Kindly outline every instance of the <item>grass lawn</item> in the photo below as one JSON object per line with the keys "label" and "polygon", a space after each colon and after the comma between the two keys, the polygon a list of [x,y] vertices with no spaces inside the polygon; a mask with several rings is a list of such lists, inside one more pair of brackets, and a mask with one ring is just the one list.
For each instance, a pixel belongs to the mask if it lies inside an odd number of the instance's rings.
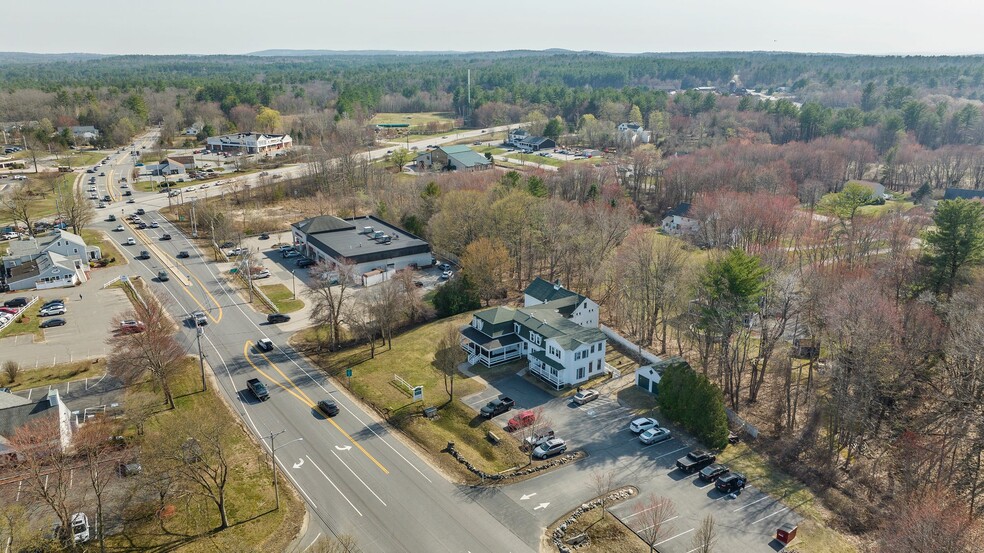
{"label": "grass lawn", "polygon": [[[348,384],[343,372],[347,367],[353,370],[350,388],[355,395],[376,407],[395,426],[408,434],[433,456],[434,460],[451,472],[467,477],[472,476],[447,454],[441,452],[450,440],[455,442],[457,449],[474,464],[487,472],[500,472],[514,467],[527,465],[528,457],[518,448],[518,443],[494,423],[487,421],[460,402],[459,398],[480,391],[482,384],[460,373],[455,380],[455,401],[448,405],[443,376],[433,365],[435,347],[448,323],[459,327],[471,319],[469,313],[430,323],[394,337],[392,350],[377,347],[375,358],[369,359],[368,346],[361,346],[334,353],[313,353],[312,358],[343,385]],[[425,401],[414,403],[406,390],[395,383],[394,373],[413,385],[423,385]],[[310,341],[318,330],[310,329],[297,335],[294,340],[310,352]],[[438,418],[432,421],[418,415],[426,406],[442,406]],[[494,447],[485,437],[488,430],[495,431],[502,441]]]}
{"label": "grass lawn", "polygon": [[859,214],[868,215],[884,215],[893,210],[900,210],[904,212],[912,209],[917,206],[910,200],[889,200],[881,205],[870,205],[862,206],[858,211]]}
{"label": "grass lawn", "polygon": [[744,473],[755,487],[783,501],[783,503],[807,519],[805,523],[800,525],[796,542],[796,549],[805,552],[840,553],[857,552],[857,547],[845,537],[825,525],[826,512],[820,507],[819,499],[803,483],[771,466],[766,460],[744,443],[729,446],[718,457],[718,462],[724,463],[734,471]]}
{"label": "grass lawn", "polygon": [[525,162],[526,164],[533,163],[558,167],[564,166],[565,162],[558,159],[531,154],[525,154],[517,152],[513,152],[506,154],[507,159],[523,164]]}
{"label": "grass lawn", "polygon": [[86,151],[82,152],[74,153],[66,159],[61,159],[58,164],[69,164],[74,168],[81,167],[86,168],[90,168],[101,162],[106,156],[104,153],[96,151]]}
{"label": "grass lawn", "polygon": [[[281,507],[279,511],[274,510],[274,494],[269,457],[243,429],[238,419],[215,393],[213,387],[206,393],[201,392],[196,358],[189,357],[172,383],[176,398],[176,411],[161,410],[152,414],[145,424],[145,435],[133,437],[143,451],[144,473],[139,477],[151,482],[155,477],[155,463],[148,452],[156,447],[155,443],[166,443],[167,434],[174,432],[175,419],[181,417],[214,421],[226,430],[222,435],[224,451],[231,468],[226,489],[227,510],[231,527],[221,531],[214,531],[220,521],[217,510],[211,501],[200,495],[170,496],[165,503],[173,506],[172,515],[160,522],[155,514],[160,506],[156,493],[144,493],[140,482],[135,482],[138,491],[129,498],[121,533],[108,537],[107,544],[109,551],[177,551],[189,553],[227,551],[285,551],[300,528],[304,510],[303,504],[290,490],[286,480],[281,480],[280,491]],[[160,395],[150,383],[129,389],[125,401],[135,400],[135,393]],[[125,435],[135,434],[131,428]]]}
{"label": "grass lawn", "polygon": [[36,340],[43,340],[43,330],[38,327],[42,320],[38,315],[42,303],[40,300],[25,311],[20,317],[3,329],[0,333],[0,338],[20,335],[25,334],[33,334]]}
{"label": "grass lawn", "polygon": [[60,364],[48,367],[37,368],[37,369],[22,367],[15,381],[9,383],[5,374],[0,375],[0,379],[5,382],[4,386],[9,386],[13,391],[24,390],[32,388],[57,384],[87,378],[101,377],[105,372],[105,359],[96,359]]}
{"label": "grass lawn", "polygon": [[55,196],[52,192],[52,187],[56,187],[59,191],[70,191],[77,175],[74,173],[57,173],[56,176],[49,176],[41,177],[31,174],[29,182],[31,186],[35,189],[44,191],[44,196],[39,196],[33,202],[31,206],[31,216],[35,220],[56,215]]}
{"label": "grass lawn", "polygon": [[83,229],[81,236],[86,243],[91,246],[98,246],[101,251],[102,259],[115,259],[115,261],[110,261],[106,267],[126,264],[127,260],[112,241],[103,232],[92,229]]}
{"label": "grass lawn", "polygon": [[453,113],[439,112],[421,112],[419,113],[378,113],[370,120],[370,124],[408,124],[412,127],[435,122],[453,124],[455,118]]}
{"label": "grass lawn", "polygon": [[275,284],[271,285],[263,285],[259,286],[260,290],[276,305],[278,311],[282,313],[290,313],[302,309],[304,305],[303,301],[299,299],[292,299],[292,293],[290,289],[282,284]]}

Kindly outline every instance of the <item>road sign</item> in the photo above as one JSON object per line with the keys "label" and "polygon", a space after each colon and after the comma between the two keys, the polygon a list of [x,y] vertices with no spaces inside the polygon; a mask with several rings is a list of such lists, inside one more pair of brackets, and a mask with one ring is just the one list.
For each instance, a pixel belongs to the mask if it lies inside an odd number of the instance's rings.
{"label": "road sign", "polygon": [[352,377],[353,372],[351,368],[348,368],[347,370],[346,368],[346,372],[345,376],[348,377]]}
{"label": "road sign", "polygon": [[128,276],[124,274],[120,276],[120,280],[123,282],[127,282],[128,280]]}
{"label": "road sign", "polygon": [[423,386],[415,386],[413,389],[413,401],[423,401]]}

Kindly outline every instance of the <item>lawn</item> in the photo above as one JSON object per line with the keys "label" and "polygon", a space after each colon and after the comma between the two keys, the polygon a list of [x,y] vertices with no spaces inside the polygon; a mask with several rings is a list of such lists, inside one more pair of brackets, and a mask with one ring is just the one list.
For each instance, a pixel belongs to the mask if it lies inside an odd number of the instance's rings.
{"label": "lawn", "polygon": [[836,553],[856,552],[857,548],[846,537],[826,527],[826,512],[813,492],[801,482],[772,466],[760,455],[743,442],[729,447],[718,456],[718,461],[725,464],[735,471],[745,474],[756,488],[781,500],[786,505],[808,520],[799,526],[795,549],[805,552]]}
{"label": "lawn", "polygon": [[77,175],[74,173],[59,173],[55,176],[47,176],[42,177],[35,175],[30,175],[29,185],[35,189],[44,191],[44,196],[39,196],[33,202],[30,209],[32,218],[36,220],[42,218],[49,217],[56,214],[55,196],[52,192],[52,188],[55,187],[62,191],[70,191]]}
{"label": "lawn", "polygon": [[127,264],[126,257],[119,251],[114,243],[101,231],[90,229],[83,229],[81,235],[86,244],[92,246],[98,246],[101,251],[102,259],[112,260],[107,263],[106,267]]}
{"label": "lawn", "polygon": [[33,334],[36,340],[43,340],[43,330],[38,327],[42,320],[38,315],[42,303],[40,300],[26,310],[20,317],[3,329],[0,333],[0,338],[20,335],[25,334]]}
{"label": "lawn", "polygon": [[566,162],[550,157],[546,157],[533,154],[525,154],[517,152],[512,152],[505,154],[507,159],[522,164],[533,163],[558,167],[563,166]]}
{"label": "lawn", "polygon": [[105,153],[94,151],[75,152],[67,158],[59,159],[59,164],[64,165],[69,163],[71,167],[76,168],[80,167],[87,168],[92,167],[99,163],[106,157]]}
{"label": "lawn", "polygon": [[[441,452],[449,442],[455,442],[457,449],[474,464],[487,472],[501,472],[527,463],[527,456],[519,450],[517,441],[512,439],[496,424],[482,419],[472,410],[460,402],[459,398],[480,391],[483,385],[461,374],[455,379],[455,402],[448,403],[442,374],[433,365],[435,348],[447,324],[458,327],[470,320],[470,313],[427,324],[394,337],[392,350],[377,347],[375,358],[370,359],[368,346],[360,346],[335,353],[314,353],[309,343],[316,331],[311,329],[298,334],[294,339],[302,348],[309,351],[316,362],[344,385],[349,384],[344,376],[345,368],[353,369],[350,390],[362,400],[371,404],[395,426],[408,434],[447,470],[465,477],[473,477],[449,456]],[[424,401],[414,403],[407,391],[395,382],[394,374],[414,386],[421,385],[424,390]],[[441,407],[438,418],[432,421],[419,416],[423,408],[429,406]],[[494,447],[485,437],[488,430],[495,431],[503,441]]]}
{"label": "lawn", "polygon": [[282,313],[289,313],[297,311],[304,307],[304,302],[299,299],[292,299],[293,294],[289,288],[282,284],[274,284],[272,285],[262,285],[258,287],[275,305],[278,311]]}
{"label": "lawn", "polygon": [[22,367],[15,381],[8,383],[6,373],[0,376],[6,386],[10,387],[13,391],[24,390],[37,387],[53,385],[86,378],[94,378],[102,376],[106,371],[104,359],[95,359],[61,364],[36,369],[32,368]]}
{"label": "lawn", "polygon": [[[227,430],[222,434],[224,451],[231,469],[226,490],[227,511],[230,519],[230,527],[221,531],[214,531],[220,519],[214,504],[201,495],[172,496],[167,499],[172,514],[161,522],[155,514],[160,506],[156,493],[133,493],[125,510],[125,518],[121,532],[106,539],[109,551],[177,551],[191,553],[225,551],[285,551],[300,529],[305,507],[291,491],[288,482],[281,476],[280,494],[281,510],[273,510],[275,504],[271,468],[267,454],[244,430],[238,419],[215,393],[212,385],[207,393],[202,393],[196,358],[189,357],[172,383],[176,398],[176,411],[160,410],[152,414],[144,425],[145,435],[136,435],[135,429],[128,429],[124,435],[132,436],[146,455],[156,447],[155,443],[166,443],[167,434],[174,432],[176,419],[213,421]],[[161,396],[149,382],[128,390],[124,405],[138,401],[136,394]],[[144,473],[141,477],[147,479],[147,487],[154,480],[155,460],[143,458]]]}
{"label": "lawn", "polygon": [[454,123],[455,118],[453,113],[439,112],[422,112],[420,113],[378,113],[370,120],[370,124],[374,125],[379,124],[408,124],[413,127],[430,123],[446,123],[450,125]]}

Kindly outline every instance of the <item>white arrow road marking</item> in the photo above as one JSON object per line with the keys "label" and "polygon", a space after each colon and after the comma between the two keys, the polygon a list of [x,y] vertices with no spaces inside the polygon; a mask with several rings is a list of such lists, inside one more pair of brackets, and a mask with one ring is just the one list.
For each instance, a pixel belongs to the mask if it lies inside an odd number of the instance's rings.
{"label": "white arrow road marking", "polygon": [[521,496],[521,500],[526,500],[536,495],[536,492],[529,494],[525,494]]}
{"label": "white arrow road marking", "polygon": [[336,446],[338,445],[334,446],[336,450],[342,451],[346,451],[351,449],[351,446],[345,445],[347,446]]}
{"label": "white arrow road marking", "polygon": [[304,460],[299,458],[298,462],[294,463],[292,467],[296,469],[299,468],[304,464]]}
{"label": "white arrow road marking", "polygon": [[546,503],[540,503],[536,508],[535,506],[534,510],[545,509],[550,503],[548,502],[544,502]]}

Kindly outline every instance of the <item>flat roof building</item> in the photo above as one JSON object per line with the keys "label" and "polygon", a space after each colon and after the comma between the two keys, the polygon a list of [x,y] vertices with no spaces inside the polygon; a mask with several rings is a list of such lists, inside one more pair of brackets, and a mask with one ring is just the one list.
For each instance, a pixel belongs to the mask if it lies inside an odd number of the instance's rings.
{"label": "flat roof building", "polygon": [[212,151],[223,151],[240,152],[251,154],[287,149],[292,148],[292,138],[286,134],[281,135],[247,132],[210,137],[207,138],[208,149]]}

